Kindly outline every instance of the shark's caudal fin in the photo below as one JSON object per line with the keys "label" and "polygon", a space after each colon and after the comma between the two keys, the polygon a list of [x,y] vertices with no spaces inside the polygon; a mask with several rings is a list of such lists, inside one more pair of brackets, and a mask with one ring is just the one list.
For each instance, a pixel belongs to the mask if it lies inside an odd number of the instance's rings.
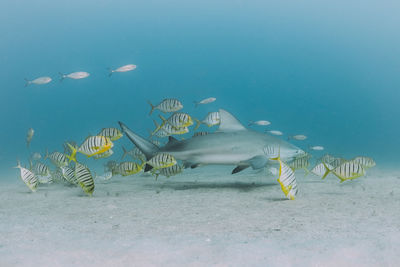
{"label": "shark's caudal fin", "polygon": [[129,129],[126,125],[121,122],[119,122],[120,126],[122,130],[126,135],[139,149],[145,155],[147,160],[151,158],[158,152],[159,148],[159,147],[142,137],[136,134]]}
{"label": "shark's caudal fin", "polygon": [[218,132],[225,132],[240,131],[247,130],[233,115],[226,111],[222,109],[219,110],[220,120],[220,125],[218,129]]}

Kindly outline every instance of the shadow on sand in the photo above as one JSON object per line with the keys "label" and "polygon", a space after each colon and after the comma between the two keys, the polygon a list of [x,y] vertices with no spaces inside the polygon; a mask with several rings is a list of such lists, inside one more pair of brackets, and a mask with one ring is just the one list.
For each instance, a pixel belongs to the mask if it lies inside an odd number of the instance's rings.
{"label": "shadow on sand", "polygon": [[265,187],[277,186],[279,184],[273,183],[257,183],[251,182],[253,183],[237,182],[225,182],[221,183],[213,182],[169,182],[167,183],[159,184],[155,183],[146,185],[146,187],[158,188],[162,189],[183,190],[209,189],[229,189],[247,192],[257,189]]}

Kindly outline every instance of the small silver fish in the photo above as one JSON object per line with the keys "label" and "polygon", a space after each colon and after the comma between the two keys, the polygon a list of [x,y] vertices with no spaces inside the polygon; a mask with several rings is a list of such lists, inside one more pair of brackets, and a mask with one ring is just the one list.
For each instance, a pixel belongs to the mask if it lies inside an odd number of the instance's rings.
{"label": "small silver fish", "polygon": [[33,84],[40,85],[49,83],[53,80],[49,77],[45,76],[46,77],[40,77],[33,80],[31,80],[25,79],[26,82],[25,87],[26,87],[31,84]]}
{"label": "small silver fish", "polygon": [[311,150],[320,151],[324,150],[324,147],[322,146],[311,146],[309,147]]}
{"label": "small silver fish", "polygon": [[31,141],[34,135],[34,130],[35,129],[32,128],[28,129],[26,140],[27,144],[27,147],[29,147]]}
{"label": "small silver fish", "polygon": [[75,72],[68,74],[64,74],[60,73],[61,76],[60,81],[61,81],[66,78],[75,79],[81,79],[89,77],[91,75],[87,72]]}
{"label": "small silver fish", "polygon": [[138,67],[137,66],[133,64],[127,64],[129,65],[125,65],[113,70],[110,70],[109,76],[113,76],[111,75],[115,72],[126,72],[134,70]]}
{"label": "small silver fish", "polygon": [[195,105],[195,107],[196,107],[201,104],[208,104],[213,102],[217,100],[216,99],[215,97],[209,97],[211,98],[207,98],[202,100],[198,102],[194,101]]}
{"label": "small silver fish", "polygon": [[273,135],[280,136],[284,135],[283,134],[281,131],[275,130],[271,130],[267,132],[271,134]]}
{"label": "small silver fish", "polygon": [[306,137],[308,136],[302,135],[293,135],[295,136],[290,136],[289,135],[288,140],[292,139],[295,140],[302,141],[308,138]]}
{"label": "small silver fish", "polygon": [[253,125],[266,126],[270,125],[271,123],[269,121],[263,120],[259,120],[257,121],[249,121],[249,125],[248,123],[249,126]]}

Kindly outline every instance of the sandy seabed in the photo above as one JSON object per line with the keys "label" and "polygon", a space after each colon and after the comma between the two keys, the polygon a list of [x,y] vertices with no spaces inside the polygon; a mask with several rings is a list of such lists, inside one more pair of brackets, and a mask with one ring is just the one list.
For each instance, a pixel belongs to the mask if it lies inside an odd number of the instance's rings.
{"label": "sandy seabed", "polygon": [[312,175],[305,177],[301,172],[296,173],[299,187],[297,199],[293,201],[286,200],[275,177],[247,170],[235,175],[230,175],[231,167],[202,167],[171,178],[160,177],[157,181],[145,174],[127,177],[114,177],[108,181],[97,181],[93,197],[86,197],[81,189],[60,184],[42,185],[36,193],[31,193],[16,174],[11,183],[0,179],[0,266],[342,266],[399,266],[400,240],[400,172],[372,169],[366,177],[340,184],[338,179],[330,175],[323,181]]}

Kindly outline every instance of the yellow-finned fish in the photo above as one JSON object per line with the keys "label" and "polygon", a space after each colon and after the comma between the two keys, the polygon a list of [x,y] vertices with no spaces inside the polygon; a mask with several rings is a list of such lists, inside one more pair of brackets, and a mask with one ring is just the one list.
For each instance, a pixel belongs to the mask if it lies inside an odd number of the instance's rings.
{"label": "yellow-finned fish", "polygon": [[124,136],[123,135],[122,133],[119,129],[115,128],[103,128],[98,135],[99,136],[103,136],[108,137],[112,140],[110,141],[115,141],[119,139]]}
{"label": "yellow-finned fish", "polygon": [[75,178],[78,184],[80,185],[84,192],[90,196],[92,196],[95,187],[93,177],[89,169],[85,166],[77,162],[76,161],[75,168]]}
{"label": "yellow-finned fish", "polygon": [[165,99],[157,105],[155,106],[152,105],[150,101],[148,101],[149,105],[151,106],[151,110],[149,114],[150,116],[154,110],[157,109],[164,113],[173,112],[175,112],[183,108],[183,106],[181,102],[177,99],[171,98],[169,99]]}
{"label": "yellow-finned fish", "polygon": [[45,159],[49,158],[54,165],[58,167],[68,166],[68,163],[67,155],[64,154],[56,151],[57,152],[54,152],[49,155],[47,150],[46,149],[46,154],[44,158]]}
{"label": "yellow-finned fish", "polygon": [[36,189],[38,185],[38,179],[36,175],[31,171],[21,166],[19,161],[17,161],[17,166],[13,168],[19,168],[20,170],[20,177],[32,192],[36,192]]}
{"label": "yellow-finned fish", "polygon": [[163,124],[167,123],[174,127],[175,128],[179,128],[188,127],[192,125],[193,125],[193,121],[190,115],[185,113],[179,112],[175,112],[175,113],[171,115],[168,119],[165,119],[163,116],[159,115],[160,118],[163,122]]}
{"label": "yellow-finned fish", "polygon": [[142,170],[144,163],[143,161],[141,164],[139,164],[135,162],[121,162],[115,169],[114,167],[113,175],[118,174],[119,174],[122,176],[127,176],[132,175],[138,173]]}
{"label": "yellow-finned fish", "polygon": [[71,168],[72,167],[65,166],[60,168],[62,175],[63,178],[68,182],[72,184],[78,184],[75,174],[75,169]]}
{"label": "yellow-finned fish", "polygon": [[292,168],[293,170],[304,169],[308,174],[309,170],[307,168],[309,167],[310,163],[309,161],[311,157],[311,155],[307,154],[303,155],[305,156],[297,157],[293,160],[289,162],[288,161],[288,166]]}
{"label": "yellow-finned fish", "polygon": [[322,177],[322,179],[326,179],[325,178],[329,173],[329,171],[335,168],[327,163],[320,163],[318,164],[312,168],[310,172],[318,176]]}
{"label": "yellow-finned fish", "polygon": [[197,119],[197,124],[194,130],[195,130],[201,125],[199,124],[204,124],[208,126],[209,127],[216,126],[214,125],[219,125],[221,121],[220,120],[220,116],[219,112],[209,112],[206,116],[202,121],[198,121]]}
{"label": "yellow-finned fish", "polygon": [[167,153],[158,153],[148,161],[146,163],[152,166],[154,170],[155,171],[159,169],[166,168],[174,165],[178,163],[177,162],[175,158],[171,155]]}
{"label": "yellow-finned fish", "polygon": [[340,179],[341,183],[342,182],[349,180],[355,179],[364,175],[365,173],[364,168],[359,164],[352,161],[347,161],[349,162],[345,162],[332,170],[327,169]]}
{"label": "yellow-finned fish", "polygon": [[353,162],[359,164],[365,169],[367,169],[376,166],[376,162],[371,158],[370,157],[358,156],[351,160]]}
{"label": "yellow-finned fish", "polygon": [[29,147],[31,141],[34,135],[34,130],[33,128],[29,128],[27,134],[26,140],[27,144],[27,147]]}
{"label": "yellow-finned fish", "polygon": [[68,145],[72,152],[70,156],[68,156],[69,160],[71,161],[71,160],[76,162],[76,153],[78,152],[87,156],[87,157],[91,157],[98,154],[101,154],[107,151],[113,147],[113,144],[109,137],[99,136],[89,136],[81,145],[79,148],[74,147],[68,143],[67,145]]}
{"label": "yellow-finned fish", "polygon": [[335,168],[347,161],[348,160],[346,160],[342,158],[332,156],[328,154],[326,154],[321,158],[321,162],[322,162],[328,165],[334,167],[329,169],[331,169]]}
{"label": "yellow-finned fish", "polygon": [[280,159],[280,156],[271,159],[278,161],[280,165],[279,168],[279,175],[278,182],[280,183],[281,187],[282,190],[286,197],[291,200],[294,200],[296,195],[298,191],[297,186],[297,184],[294,172],[289,166]]}
{"label": "yellow-finned fish", "polygon": [[152,171],[152,174],[156,176],[156,180],[160,174],[161,175],[168,177],[176,175],[180,173],[184,170],[184,166],[180,164],[175,164],[175,165],[168,167],[159,169],[158,171]]}
{"label": "yellow-finned fish", "polygon": [[[176,128],[169,124],[164,122],[160,125],[154,120],[153,119],[154,125],[155,123],[156,128],[151,134],[151,135],[155,135],[159,137],[164,137],[172,135],[179,135],[184,134],[189,132],[189,131],[188,127],[186,127]],[[157,133],[162,132],[159,134]]]}
{"label": "yellow-finned fish", "polygon": [[138,159],[143,161],[146,158],[144,154],[136,147],[131,150],[130,151],[126,150],[126,148],[122,146],[123,152],[122,159],[127,155],[131,156],[134,160]]}
{"label": "yellow-finned fish", "polygon": [[37,175],[44,176],[48,176],[50,175],[50,171],[47,165],[46,165],[42,163],[38,162],[32,167],[32,171]]}

